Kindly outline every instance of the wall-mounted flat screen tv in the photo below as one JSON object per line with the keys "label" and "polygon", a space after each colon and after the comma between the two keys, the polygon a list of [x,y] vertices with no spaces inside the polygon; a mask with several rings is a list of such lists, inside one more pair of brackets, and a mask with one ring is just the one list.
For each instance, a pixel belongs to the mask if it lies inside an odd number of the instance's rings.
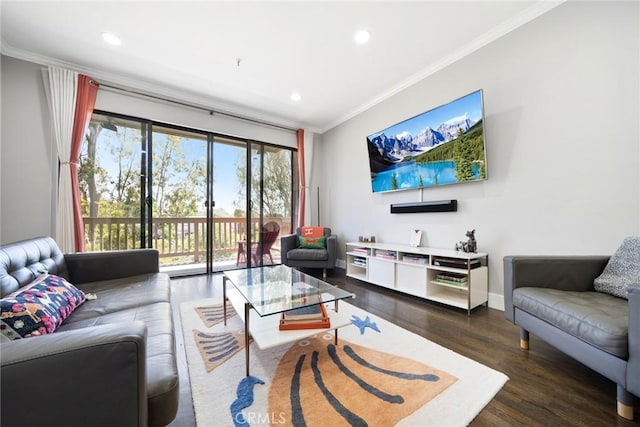
{"label": "wall-mounted flat screen tv", "polygon": [[368,136],[367,143],[371,175],[372,192],[382,192],[413,189],[483,180],[487,179],[487,174],[483,120],[483,96],[482,89],[474,92]]}

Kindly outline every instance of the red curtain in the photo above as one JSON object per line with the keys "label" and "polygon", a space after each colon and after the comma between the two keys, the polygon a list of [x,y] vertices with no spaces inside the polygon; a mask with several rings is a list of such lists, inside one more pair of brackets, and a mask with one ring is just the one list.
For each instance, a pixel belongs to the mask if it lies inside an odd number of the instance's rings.
{"label": "red curtain", "polygon": [[79,161],[82,145],[86,130],[93,112],[96,100],[98,88],[98,84],[89,77],[84,75],[79,75],[72,137],[71,154],[69,160],[70,164],[74,211],[75,244],[77,252],[83,252],[85,248],[84,229],[83,224],[78,173]]}
{"label": "red curtain", "polygon": [[304,130],[299,128],[296,132],[297,140],[298,155],[299,177],[300,184],[299,193],[299,200],[298,223],[298,227],[303,227],[305,219],[305,205],[306,183],[305,169],[304,158]]}

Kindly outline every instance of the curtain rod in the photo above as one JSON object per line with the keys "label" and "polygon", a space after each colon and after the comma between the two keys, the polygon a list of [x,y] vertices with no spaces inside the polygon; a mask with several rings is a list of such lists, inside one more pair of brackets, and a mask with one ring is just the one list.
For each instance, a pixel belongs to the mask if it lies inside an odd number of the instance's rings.
{"label": "curtain rod", "polygon": [[126,88],[114,86],[109,84],[98,82],[100,88],[107,88],[105,89],[119,92],[123,92],[175,104],[186,107],[208,112],[211,116],[216,115],[220,115],[236,119],[250,122],[269,127],[276,128],[296,133],[297,129],[246,117],[203,107],[176,100],[166,98],[156,95],[146,93]]}

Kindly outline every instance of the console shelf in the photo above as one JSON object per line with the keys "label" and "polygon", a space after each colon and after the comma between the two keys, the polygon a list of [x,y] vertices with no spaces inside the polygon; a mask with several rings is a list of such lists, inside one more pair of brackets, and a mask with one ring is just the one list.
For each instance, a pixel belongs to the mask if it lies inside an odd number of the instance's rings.
{"label": "console shelf", "polygon": [[468,253],[436,248],[414,247],[406,245],[376,243],[348,242],[346,246],[346,276],[423,298],[467,310],[469,316],[472,309],[488,302],[488,253]]}

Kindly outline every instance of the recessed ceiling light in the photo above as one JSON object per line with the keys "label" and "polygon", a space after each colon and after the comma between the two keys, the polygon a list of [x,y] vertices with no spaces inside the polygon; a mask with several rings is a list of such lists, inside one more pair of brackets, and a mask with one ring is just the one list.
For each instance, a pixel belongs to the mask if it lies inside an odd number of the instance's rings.
{"label": "recessed ceiling light", "polygon": [[296,101],[296,102],[301,100],[301,95],[299,93],[295,92],[290,95],[291,100]]}
{"label": "recessed ceiling light", "polygon": [[370,38],[370,34],[368,31],[364,30],[359,30],[361,31],[356,32],[354,36],[355,42],[358,44],[363,44],[367,43]]}
{"label": "recessed ceiling light", "polygon": [[102,37],[104,41],[112,45],[117,46],[121,44],[121,42],[120,38],[113,34],[108,32],[102,32]]}

